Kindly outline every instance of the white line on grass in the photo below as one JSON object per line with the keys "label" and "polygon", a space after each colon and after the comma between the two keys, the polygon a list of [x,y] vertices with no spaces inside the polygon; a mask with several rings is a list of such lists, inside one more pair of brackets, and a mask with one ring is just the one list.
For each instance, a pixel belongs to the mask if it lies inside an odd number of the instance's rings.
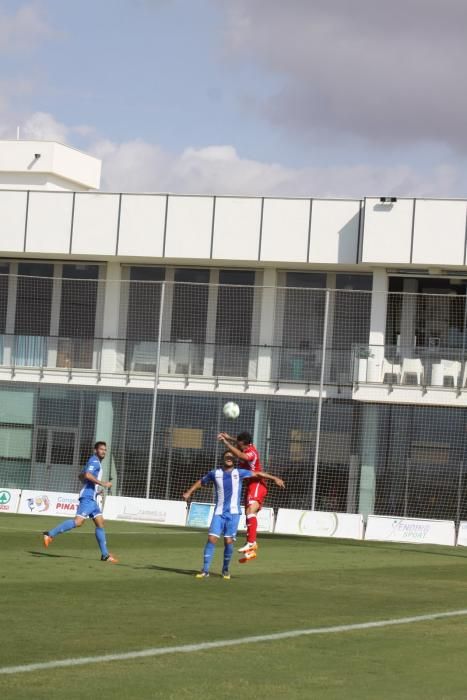
{"label": "white line on grass", "polygon": [[320,627],[232,639],[198,643],[171,647],[149,648],[145,650],[86,657],[71,658],[31,664],[0,668],[0,675],[24,673],[59,668],[128,660],[160,656],[172,654],[197,652],[220,648],[262,642],[266,642],[319,634],[328,634],[410,624],[421,622],[467,615],[467,609],[435,613],[416,616],[326,627]]}

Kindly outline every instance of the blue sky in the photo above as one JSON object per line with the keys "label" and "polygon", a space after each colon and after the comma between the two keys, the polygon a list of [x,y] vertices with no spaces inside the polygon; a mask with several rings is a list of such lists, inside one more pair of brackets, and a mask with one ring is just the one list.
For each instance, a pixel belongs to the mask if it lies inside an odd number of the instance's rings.
{"label": "blue sky", "polygon": [[467,101],[459,96],[457,66],[467,59],[461,23],[467,19],[461,0],[446,0],[442,15],[435,0],[407,0],[388,17],[387,5],[379,0],[358,0],[350,5],[342,0],[247,0],[109,0],[72,2],[3,0],[0,7],[0,136],[12,138],[19,123],[24,136],[57,138],[103,157],[105,188],[183,191],[346,196],[386,193],[448,196],[464,194],[467,139],[462,132]]}

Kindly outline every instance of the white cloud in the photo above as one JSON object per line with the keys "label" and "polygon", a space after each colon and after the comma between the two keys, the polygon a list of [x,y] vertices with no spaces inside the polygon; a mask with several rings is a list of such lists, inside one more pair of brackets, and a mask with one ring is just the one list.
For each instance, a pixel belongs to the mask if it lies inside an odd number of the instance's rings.
{"label": "white cloud", "polygon": [[[203,194],[213,194],[330,197],[361,197],[373,195],[426,196],[440,197],[463,196],[467,188],[467,179],[460,167],[444,164],[429,168],[402,165],[383,167],[369,164],[297,167],[288,167],[278,162],[267,162],[241,157],[232,145],[212,145],[202,148],[188,147],[180,152],[169,152],[159,145],[139,140],[117,143],[98,137],[94,127],[64,124],[48,113],[36,112],[21,120],[21,138],[55,140],[65,143],[72,143],[76,135],[86,144],[88,152],[102,159],[103,165],[101,188],[105,190],[142,192],[146,191]],[[15,124],[11,116],[0,119],[0,137],[14,138]]]}
{"label": "white cloud", "polygon": [[35,112],[25,117],[22,115],[12,115],[8,110],[6,105],[4,110],[0,101],[0,137],[7,138],[15,138],[16,134],[16,126],[20,126],[20,138],[24,139],[41,140],[53,140],[63,143],[69,143],[75,134],[89,139],[96,136],[96,132],[95,128],[87,125],[67,125],[57,120],[51,113]]}
{"label": "white cloud", "polygon": [[263,162],[240,157],[232,146],[211,146],[199,149],[191,147],[180,153],[170,153],[155,145],[139,141],[116,144],[109,141],[101,141],[92,147],[92,152],[103,160],[102,189],[118,191],[151,191],[185,193],[204,193],[248,195],[361,197],[371,195],[387,194],[446,197],[463,194],[465,183],[461,172],[449,165],[441,165],[435,168],[418,170],[404,165],[392,167],[378,167],[369,165],[291,168],[280,164]]}

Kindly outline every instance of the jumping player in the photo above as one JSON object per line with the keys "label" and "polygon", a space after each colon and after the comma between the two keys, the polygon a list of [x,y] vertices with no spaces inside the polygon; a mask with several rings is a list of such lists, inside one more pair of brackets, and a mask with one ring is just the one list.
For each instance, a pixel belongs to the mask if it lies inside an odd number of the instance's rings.
{"label": "jumping player", "polygon": [[258,525],[257,520],[257,514],[261,509],[268,492],[262,471],[259,453],[252,441],[251,433],[245,431],[238,434],[236,439],[225,433],[220,433],[218,437],[239,460],[239,467],[248,469],[255,473],[248,483],[245,495],[245,509],[247,529],[247,543],[237,551],[244,555],[239,561],[245,563],[256,558],[257,554],[257,547],[256,538]]}
{"label": "jumping player", "polygon": [[[182,495],[187,502],[196,490],[210,483],[214,483],[216,500],[215,508],[209,529],[208,539],[204,549],[203,570],[195,576],[199,578],[208,578],[211,564],[216,545],[220,537],[224,535],[224,555],[222,573],[223,579],[230,579],[229,567],[233,552],[233,544],[235,540],[241,513],[241,493],[243,480],[252,478],[252,470],[235,467],[235,456],[229,448],[224,454],[222,467],[214,469],[197,481]],[[285,484],[280,478],[260,472],[262,478],[274,481],[278,487],[285,488]]]}
{"label": "jumping player", "polygon": [[63,522],[53,529],[43,533],[43,539],[46,549],[51,544],[55,537],[77,527],[81,527],[86,518],[92,518],[95,525],[95,534],[101,554],[101,561],[117,563],[117,559],[108,552],[102,512],[97,501],[98,487],[110,488],[113,483],[106,481],[101,481],[102,473],[102,461],[105,457],[107,450],[106,442],[98,441],[94,447],[94,455],[90,457],[80,474],[79,478],[83,485],[79,495],[79,502],[76,517]]}

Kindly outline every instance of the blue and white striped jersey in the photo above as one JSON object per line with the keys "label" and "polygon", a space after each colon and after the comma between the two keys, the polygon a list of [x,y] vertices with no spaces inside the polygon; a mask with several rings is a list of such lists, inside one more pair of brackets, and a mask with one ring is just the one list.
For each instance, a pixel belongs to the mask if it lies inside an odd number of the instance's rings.
{"label": "blue and white striped jersey", "polygon": [[[96,455],[92,455],[88,460],[86,464],[82,469],[81,474],[85,474],[87,472],[91,473],[96,479],[101,480],[102,474],[102,466],[100,461]],[[97,484],[85,479],[83,482],[83,486],[79,494],[79,498],[88,498],[96,500],[97,492],[98,488],[100,488]]]}
{"label": "blue and white striped jersey", "polygon": [[236,468],[228,471],[218,468],[207,473],[201,480],[203,485],[214,484],[216,497],[216,502],[214,514],[217,515],[240,514],[241,510],[240,502],[241,502],[242,483],[243,479],[253,476],[251,470]]}

